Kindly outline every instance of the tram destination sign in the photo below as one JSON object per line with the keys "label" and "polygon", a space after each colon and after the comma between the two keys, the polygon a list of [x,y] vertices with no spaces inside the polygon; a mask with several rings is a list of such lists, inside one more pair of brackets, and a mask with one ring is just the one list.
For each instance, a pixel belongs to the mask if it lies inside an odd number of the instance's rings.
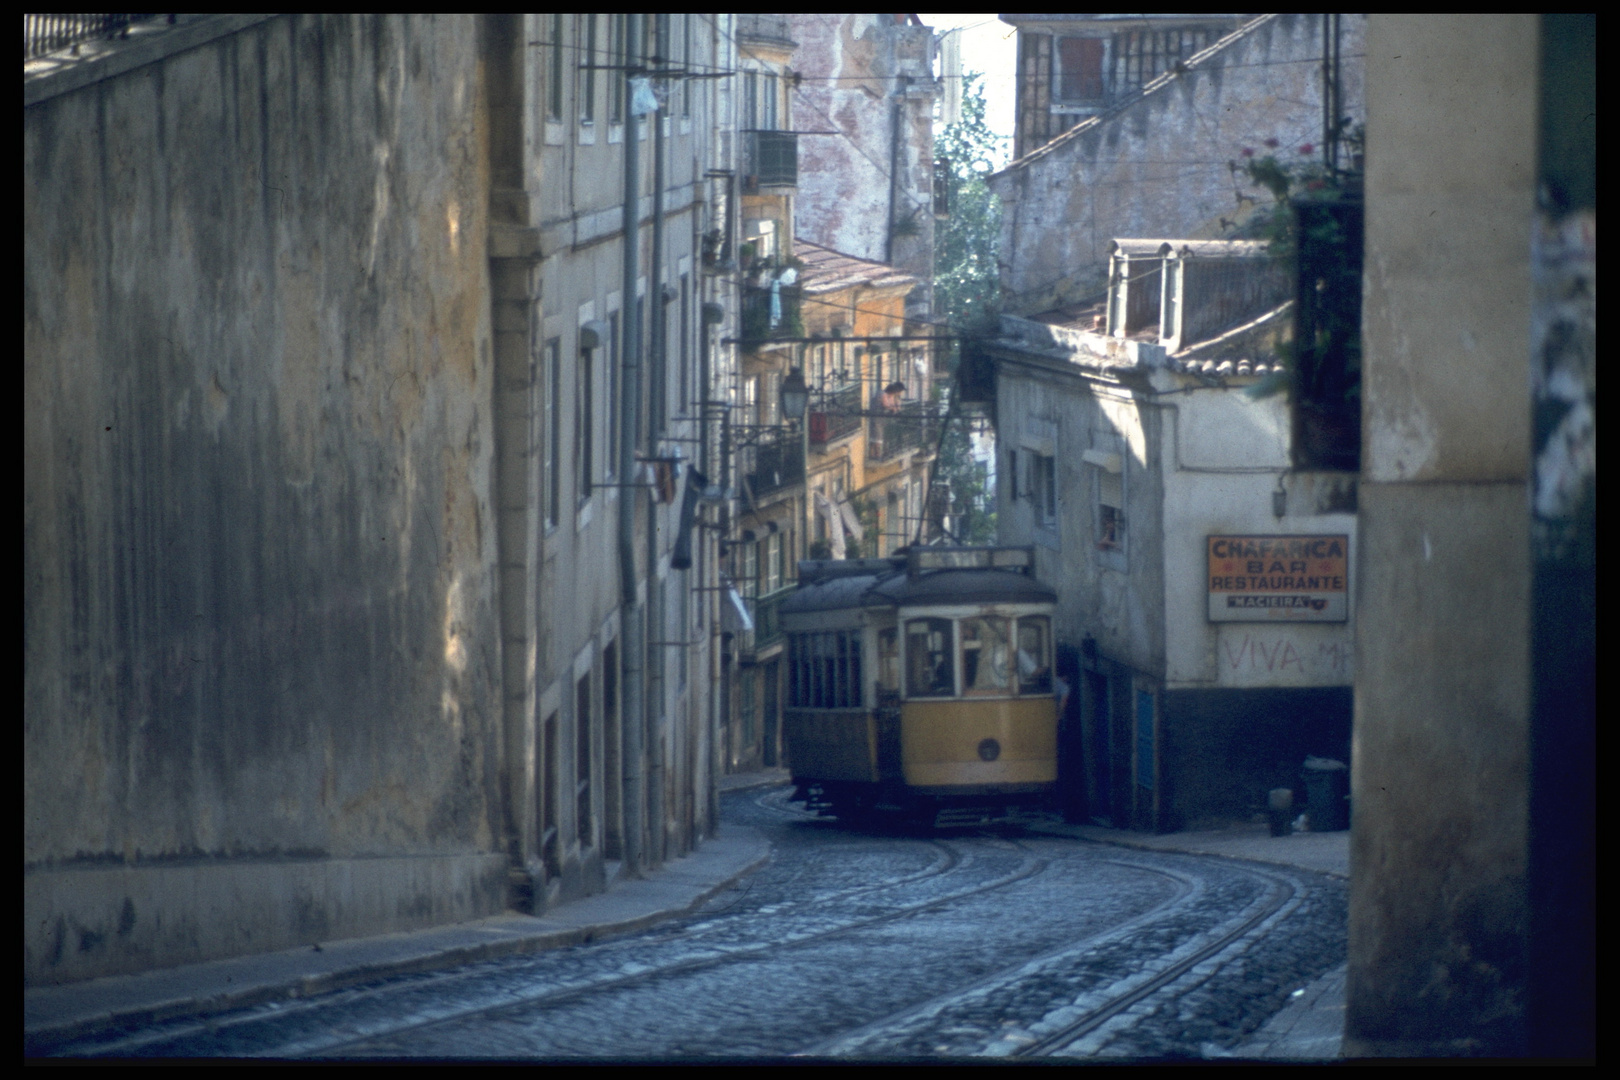
{"label": "tram destination sign", "polygon": [[1348,616],[1348,535],[1209,535],[1207,541],[1208,620],[1215,622],[1344,622]]}

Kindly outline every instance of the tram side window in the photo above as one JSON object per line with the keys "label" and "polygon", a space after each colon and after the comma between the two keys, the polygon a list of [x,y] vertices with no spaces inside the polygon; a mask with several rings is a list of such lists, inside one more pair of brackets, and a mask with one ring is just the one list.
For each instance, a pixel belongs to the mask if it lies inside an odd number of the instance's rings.
{"label": "tram side window", "polygon": [[1010,620],[1000,617],[963,618],[960,624],[964,694],[1010,694],[1009,649]]}
{"label": "tram side window", "polygon": [[952,660],[951,622],[947,619],[925,618],[910,620],[907,624],[907,693],[909,697],[954,696],[954,666]]}
{"label": "tram side window", "polygon": [[816,633],[790,636],[791,669],[789,687],[789,701],[795,708],[860,708],[860,685],[861,675],[858,633]]}
{"label": "tram side window", "polygon": [[1053,688],[1050,646],[1049,619],[1043,616],[1027,616],[1019,618],[1017,625],[1018,644],[1017,659],[1020,693],[1051,693]]}

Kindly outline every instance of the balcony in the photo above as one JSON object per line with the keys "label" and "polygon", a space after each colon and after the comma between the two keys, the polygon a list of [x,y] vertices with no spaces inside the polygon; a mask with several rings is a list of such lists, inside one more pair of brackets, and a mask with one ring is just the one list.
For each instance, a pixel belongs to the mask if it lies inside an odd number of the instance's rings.
{"label": "balcony", "polygon": [[743,132],[742,153],[743,188],[745,192],[756,192],[760,189],[778,187],[795,187],[797,182],[797,133],[789,131],[754,130]]}
{"label": "balcony", "polygon": [[772,440],[742,450],[742,472],[745,482],[745,489],[755,502],[759,502],[776,493],[804,482],[805,474],[805,456],[800,432],[796,430],[784,430]]}
{"label": "balcony", "polygon": [[773,310],[773,289],[745,286],[741,300],[740,325],[739,337],[745,349],[772,340],[803,336],[799,289],[795,286],[785,286],[776,290],[779,306]]}
{"label": "balcony", "polygon": [[860,431],[861,426],[861,402],[859,385],[854,385],[844,390],[823,394],[808,414],[810,442],[818,447]]}
{"label": "balcony", "polygon": [[867,449],[867,462],[884,462],[893,460],[908,452],[933,448],[938,432],[939,419],[923,405],[903,406],[899,414],[873,419],[869,431]]}
{"label": "balcony", "polygon": [[791,39],[789,18],[785,15],[748,13],[736,15],[735,37],[739,43],[758,43],[790,49],[796,48],[796,43]]}

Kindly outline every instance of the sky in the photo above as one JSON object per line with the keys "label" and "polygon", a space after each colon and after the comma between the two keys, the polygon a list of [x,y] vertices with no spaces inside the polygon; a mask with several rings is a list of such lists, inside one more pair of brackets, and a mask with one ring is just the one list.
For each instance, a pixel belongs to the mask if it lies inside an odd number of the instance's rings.
{"label": "sky", "polygon": [[920,20],[937,32],[959,27],[964,29],[962,47],[964,71],[984,73],[988,124],[1002,139],[999,158],[1002,163],[1010,159],[1015,111],[1014,77],[1016,58],[1016,32],[1014,27],[1000,21],[995,13],[919,13]]}

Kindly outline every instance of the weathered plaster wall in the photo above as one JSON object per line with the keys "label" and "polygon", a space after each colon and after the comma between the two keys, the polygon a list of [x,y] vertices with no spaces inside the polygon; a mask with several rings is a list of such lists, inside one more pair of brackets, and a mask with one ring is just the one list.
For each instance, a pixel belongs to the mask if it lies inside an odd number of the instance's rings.
{"label": "weathered plaster wall", "polygon": [[[793,95],[793,126],[800,131],[838,131],[839,135],[804,136],[799,141],[798,236],[860,258],[886,262],[920,279],[919,296],[931,295],[934,224],[932,201],[933,109],[938,90],[932,72],[932,29],[897,24],[895,15],[861,13],[838,16],[815,14],[789,16],[797,47],[792,64],[802,78]],[[890,196],[891,162],[895,181],[892,242]],[[895,126],[895,105],[899,107],[899,127]]]}
{"label": "weathered plaster wall", "polygon": [[[1210,389],[1161,398],[1160,406],[1168,415],[1160,460],[1164,469],[1166,680],[1171,689],[1219,686],[1233,688],[1349,685],[1353,671],[1352,623],[1210,623],[1207,618],[1207,535],[1344,534],[1351,538],[1351,565],[1354,569],[1355,516],[1348,512],[1325,512],[1341,489],[1311,474],[1289,474],[1287,402],[1280,396],[1255,401],[1237,390]],[[1274,515],[1273,496],[1282,478],[1287,510],[1281,518]]]}
{"label": "weathered plaster wall", "polygon": [[491,521],[491,381],[485,240],[486,171],[477,24],[472,17],[288,16],[27,108],[24,115],[25,577],[25,981],[55,981],[485,914],[502,904],[506,861],[498,851],[499,675]]}
{"label": "weathered plaster wall", "polygon": [[1366,276],[1363,321],[1364,434],[1353,788],[1355,798],[1345,1051],[1371,1055],[1514,1054],[1524,1052],[1529,716],[1529,428],[1530,256],[1535,194],[1538,19],[1534,16],[1378,16],[1369,20]]}
{"label": "weathered plaster wall", "polygon": [[[1059,604],[1054,631],[1057,640],[1077,643],[1089,632],[1105,657],[1155,677],[1162,676],[1165,658],[1163,515],[1162,478],[1149,458],[1159,437],[1157,410],[1138,401],[1125,386],[1089,383],[1072,373],[1035,363],[1019,364],[1003,361],[997,367],[997,433],[1001,451],[998,467],[1005,478],[1009,451],[1055,457],[1057,508],[1055,526],[1041,525],[1026,491],[1012,499],[1012,484],[997,484],[998,542],[1036,545],[1036,575],[1059,591]],[[1097,516],[1096,470],[1081,460],[1087,450],[1121,454],[1128,528],[1124,558],[1107,559],[1096,556]]]}
{"label": "weathered plaster wall", "polygon": [[[1242,30],[1225,45],[1119,109],[1078,126],[996,174],[990,184],[1005,205],[1002,222],[1003,286],[1011,312],[1033,312],[1092,297],[1105,286],[1107,244],[1117,237],[1221,238],[1272,197],[1228,164],[1241,161],[1244,147],[1265,155],[1267,139],[1276,139],[1279,160],[1299,159],[1298,148],[1322,143],[1322,14],[1271,14]],[[1341,97],[1345,113],[1359,122],[1364,114],[1360,56],[1365,52],[1365,16],[1341,16]]]}

